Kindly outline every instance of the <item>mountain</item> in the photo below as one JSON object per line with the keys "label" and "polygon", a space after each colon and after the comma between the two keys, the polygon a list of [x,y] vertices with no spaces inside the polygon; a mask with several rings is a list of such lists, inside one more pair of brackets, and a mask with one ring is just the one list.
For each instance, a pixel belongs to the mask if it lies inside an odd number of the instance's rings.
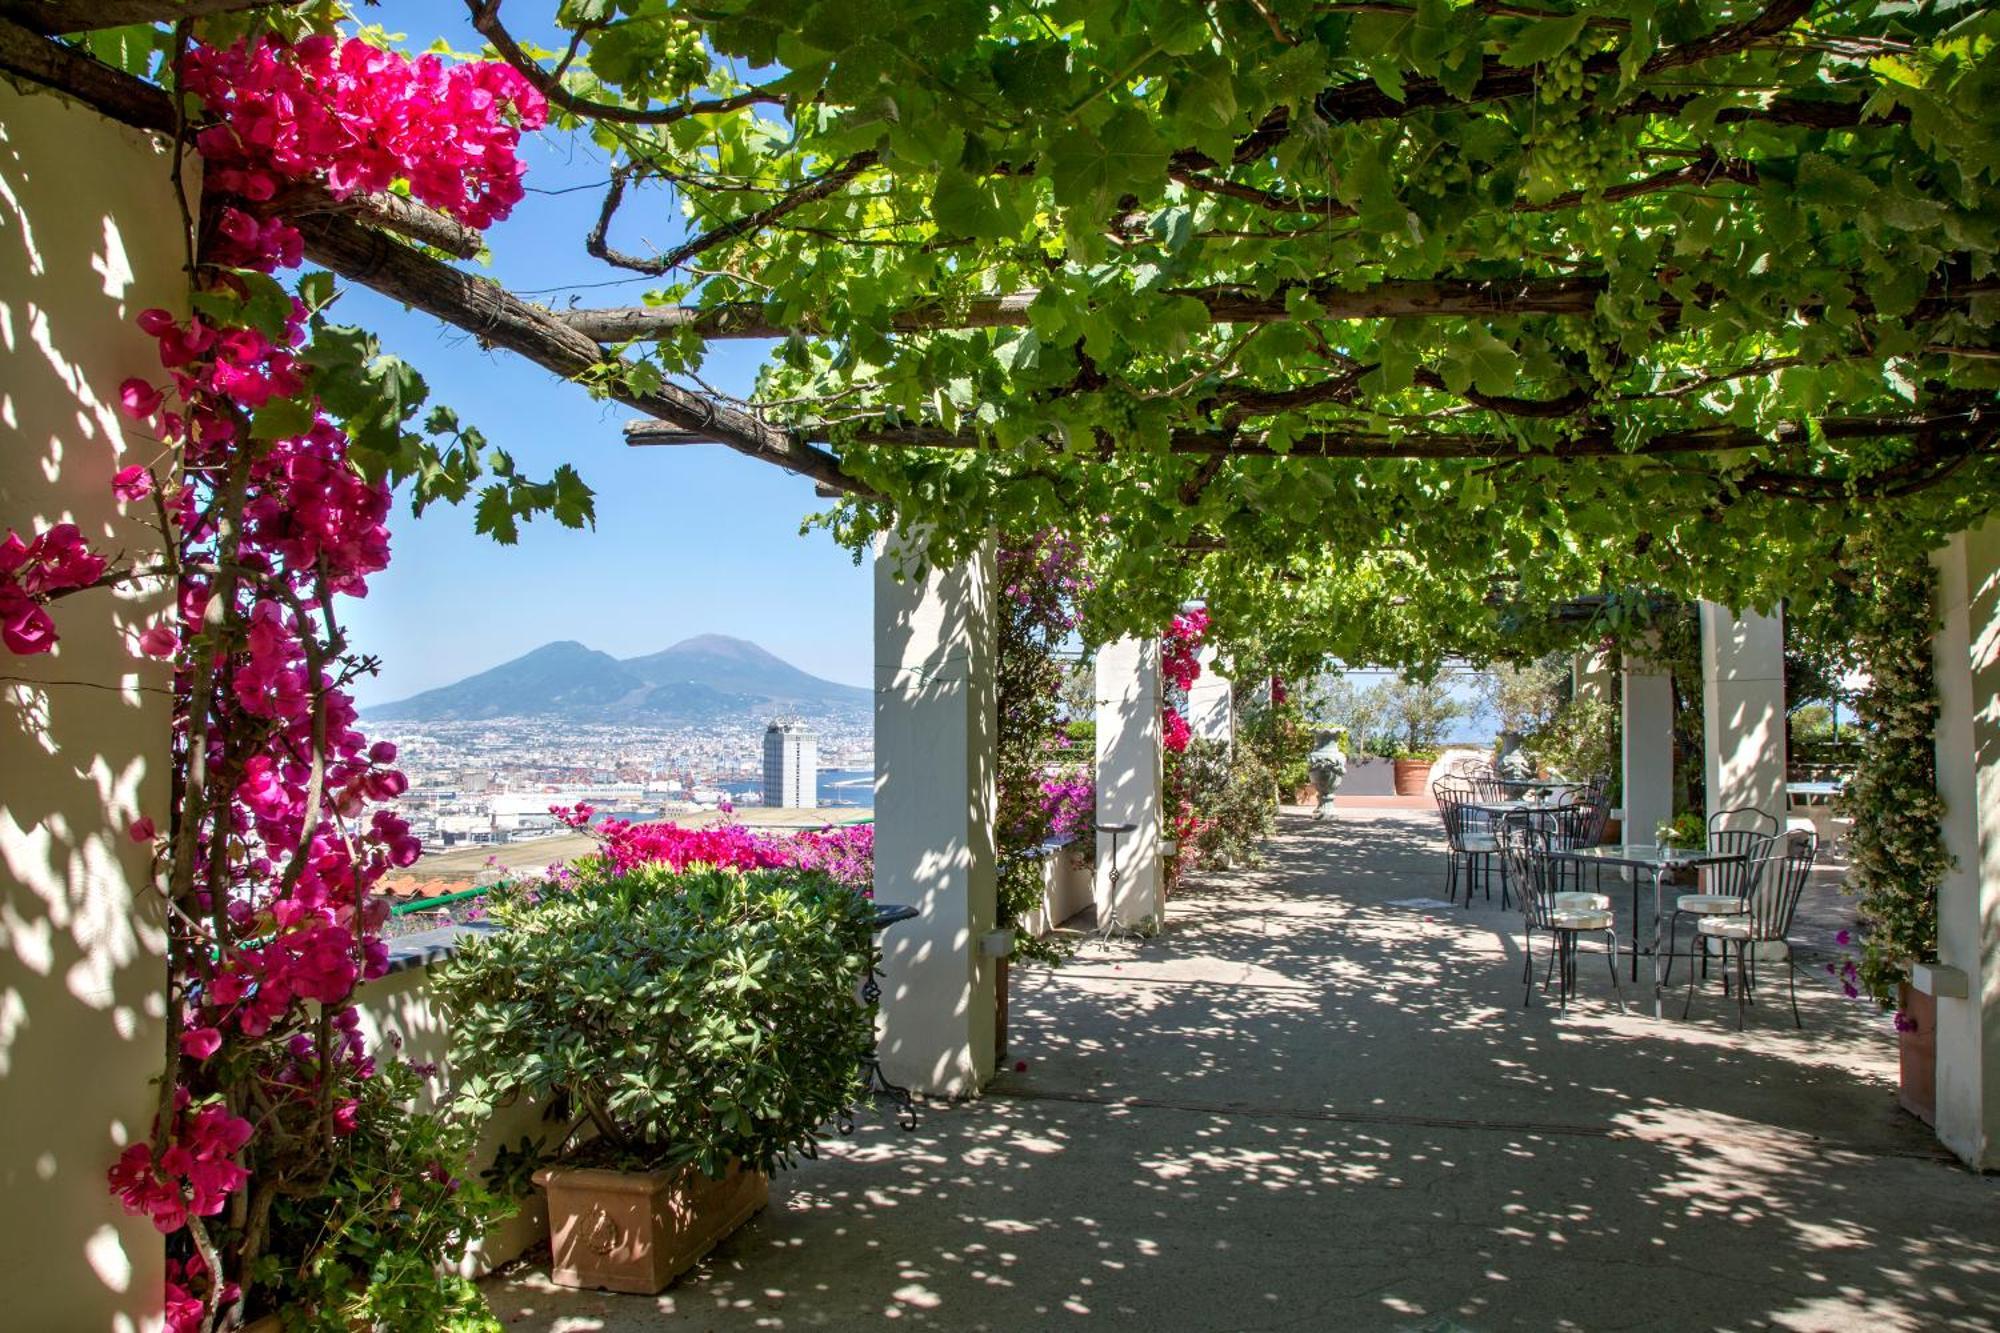
{"label": "mountain", "polygon": [[691,723],[749,715],[806,714],[856,711],[868,705],[869,691],[812,676],[748,641],[717,635],[699,635],[653,655],[621,660],[572,640],[549,643],[513,660],[450,685],[362,710],[373,720],[450,721],[504,717],[553,717],[582,722]]}

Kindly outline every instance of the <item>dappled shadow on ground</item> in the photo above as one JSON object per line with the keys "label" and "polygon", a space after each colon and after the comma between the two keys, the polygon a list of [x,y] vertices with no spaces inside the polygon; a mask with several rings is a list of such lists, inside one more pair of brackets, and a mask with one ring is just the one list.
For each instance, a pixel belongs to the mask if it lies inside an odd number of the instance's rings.
{"label": "dappled shadow on ground", "polygon": [[1398,904],[1441,892],[1443,855],[1432,818],[1378,814],[1317,825],[1288,817],[1264,868],[1203,877],[1174,900],[1162,938],[1087,947],[1065,967],[1016,971],[1013,1046],[1028,1068],[1004,1073],[980,1103],[932,1108],[916,1135],[872,1124],[775,1188],[773,1208],[673,1291],[656,1300],[549,1291],[531,1274],[495,1291],[509,1325],[569,1330],[657,1327],[855,1327],[883,1317],[940,1329],[1016,1329],[1120,1318],[1167,1328],[1993,1328],[2000,1305],[2000,1186],[1942,1161],[1927,1133],[1892,1107],[1893,1039],[1884,1020],[1817,983],[1802,982],[1803,1033],[1768,1002],[1740,1035],[1718,991],[1698,998],[1693,1019],[1655,1021],[1627,981],[1633,1013],[1617,1014],[1601,962],[1584,960],[1581,998],[1569,1011],[1523,1006],[1518,913]]}

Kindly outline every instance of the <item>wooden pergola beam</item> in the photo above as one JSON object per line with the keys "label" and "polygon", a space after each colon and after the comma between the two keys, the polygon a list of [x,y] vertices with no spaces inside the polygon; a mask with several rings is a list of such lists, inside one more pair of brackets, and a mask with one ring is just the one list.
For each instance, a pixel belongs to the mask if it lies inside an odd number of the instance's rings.
{"label": "wooden pergola beam", "polygon": [[[1607,281],[1600,277],[1482,279],[1387,279],[1350,292],[1327,280],[1282,284],[1269,294],[1223,286],[1171,289],[1162,294],[1193,299],[1204,306],[1215,325],[1271,324],[1294,320],[1293,298],[1308,297],[1321,319],[1346,320],[1592,314]],[[824,331],[810,315],[779,321],[759,302],[727,302],[708,307],[685,306],[589,308],[552,312],[555,319],[600,342],[654,341],[691,331],[708,340],[775,339]],[[887,331],[905,334],[944,330],[1026,327],[1036,290],[975,298],[946,309],[916,307],[890,316]],[[1909,316],[1920,319],[2000,290],[2000,279],[1938,282]],[[1663,294],[1655,304],[1664,329],[1677,327],[1690,304]],[[1815,314],[1830,304],[1825,297],[1807,295],[1789,307],[1797,314]],[[1853,292],[1840,302],[1844,309],[1866,316],[1874,312],[1865,294]]]}
{"label": "wooden pergola beam", "polygon": [[151,25],[270,7],[284,0],[16,0],[0,5],[0,15],[33,31],[52,36],[140,24]]}
{"label": "wooden pergola beam", "polygon": [[[1523,449],[1517,441],[1502,436],[1405,433],[1391,436],[1327,430],[1300,432],[1282,452],[1254,433],[1178,431],[1169,436],[1169,452],[1195,456],[1498,461],[1665,456],[1794,447],[1808,443],[1812,434],[1804,422],[1784,422],[1767,434],[1725,424],[1663,433],[1627,447],[1606,430],[1589,431],[1540,449]],[[1826,439],[1890,438],[1943,433],[1977,434],[1992,429],[1996,413],[1990,408],[1971,406],[1899,416],[1828,417],[1816,423]],[[858,429],[849,437],[853,443],[883,447],[977,449],[990,443],[975,434],[920,427]],[[634,447],[684,446],[719,442],[711,432],[656,420],[634,420],[624,426],[627,444]],[[822,427],[792,433],[797,439],[827,444],[833,436]]]}
{"label": "wooden pergola beam", "polygon": [[[567,379],[597,378],[608,396],[635,409],[850,494],[873,495],[869,489],[847,476],[834,456],[756,417],[672,384],[638,391],[613,372],[606,380],[607,354],[594,339],[557,321],[547,309],[524,301],[489,279],[468,274],[391,238],[380,226],[431,243],[478,250],[478,234],[414,202],[373,196],[338,202],[319,190],[293,192],[278,205],[303,235],[306,257],[327,269],[471,333],[485,345],[504,347]],[[16,24],[0,18],[0,69],[81,101],[115,121],[170,136],[179,128],[171,98],[161,89]]]}

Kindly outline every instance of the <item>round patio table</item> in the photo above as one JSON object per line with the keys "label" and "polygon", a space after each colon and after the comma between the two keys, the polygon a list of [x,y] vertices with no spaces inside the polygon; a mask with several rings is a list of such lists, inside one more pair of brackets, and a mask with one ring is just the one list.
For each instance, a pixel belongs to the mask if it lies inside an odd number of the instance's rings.
{"label": "round patio table", "polygon": [[[1652,880],[1654,913],[1652,945],[1647,951],[1651,959],[1655,1018],[1663,1018],[1660,973],[1660,950],[1663,921],[1662,892],[1663,877],[1668,871],[1711,865],[1741,863],[1747,859],[1744,854],[1666,847],[1650,844],[1615,844],[1584,848],[1550,849],[1549,856],[1583,863],[1647,872]],[[1639,880],[1633,876],[1632,978],[1638,976],[1638,920]]]}

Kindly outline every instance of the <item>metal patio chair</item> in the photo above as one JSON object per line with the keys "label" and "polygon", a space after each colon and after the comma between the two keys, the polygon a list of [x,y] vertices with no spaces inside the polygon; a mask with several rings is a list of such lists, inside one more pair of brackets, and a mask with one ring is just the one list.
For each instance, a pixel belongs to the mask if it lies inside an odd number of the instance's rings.
{"label": "metal patio chair", "polygon": [[[1677,896],[1670,926],[1664,982],[1670,982],[1681,917],[1733,916],[1745,910],[1744,899],[1754,881],[1756,866],[1778,836],[1778,820],[1754,807],[1737,807],[1718,811],[1708,819],[1708,850],[1742,857],[1740,861],[1703,867],[1701,891]],[[1707,976],[1707,952],[1704,944],[1701,952],[1702,976]]]}
{"label": "metal patio chair", "polygon": [[1607,964],[1620,1011],[1625,1009],[1617,968],[1618,945],[1609,897],[1601,894],[1562,891],[1554,860],[1547,854],[1544,837],[1523,822],[1509,821],[1502,829],[1501,844],[1507,874],[1519,896],[1524,913],[1524,1007],[1532,1007],[1534,942],[1537,931],[1551,937],[1550,972],[1559,978],[1559,1005],[1566,1010],[1569,997],[1575,992],[1577,945],[1583,936],[1603,935]]}
{"label": "metal patio chair", "polygon": [[[1735,953],[1738,1030],[1743,1029],[1745,1012],[1752,999],[1759,962],[1780,961],[1786,966],[1789,997],[1796,1028],[1803,1026],[1796,999],[1796,955],[1789,938],[1797,907],[1810,878],[1817,851],[1817,835],[1795,830],[1780,842],[1774,839],[1754,865],[1751,885],[1744,897],[1742,912],[1698,918],[1696,942],[1705,954],[1711,940],[1720,951],[1726,996],[1730,954]],[[1695,972],[1691,964],[1684,1018],[1689,1014],[1695,989]]]}
{"label": "metal patio chair", "polygon": [[1494,859],[1500,851],[1492,818],[1487,812],[1471,808],[1478,800],[1475,782],[1447,776],[1433,786],[1448,844],[1447,897],[1455,903],[1460,866],[1464,865],[1466,881],[1466,907],[1470,906],[1474,884],[1483,886],[1489,901],[1491,897],[1491,875]]}

